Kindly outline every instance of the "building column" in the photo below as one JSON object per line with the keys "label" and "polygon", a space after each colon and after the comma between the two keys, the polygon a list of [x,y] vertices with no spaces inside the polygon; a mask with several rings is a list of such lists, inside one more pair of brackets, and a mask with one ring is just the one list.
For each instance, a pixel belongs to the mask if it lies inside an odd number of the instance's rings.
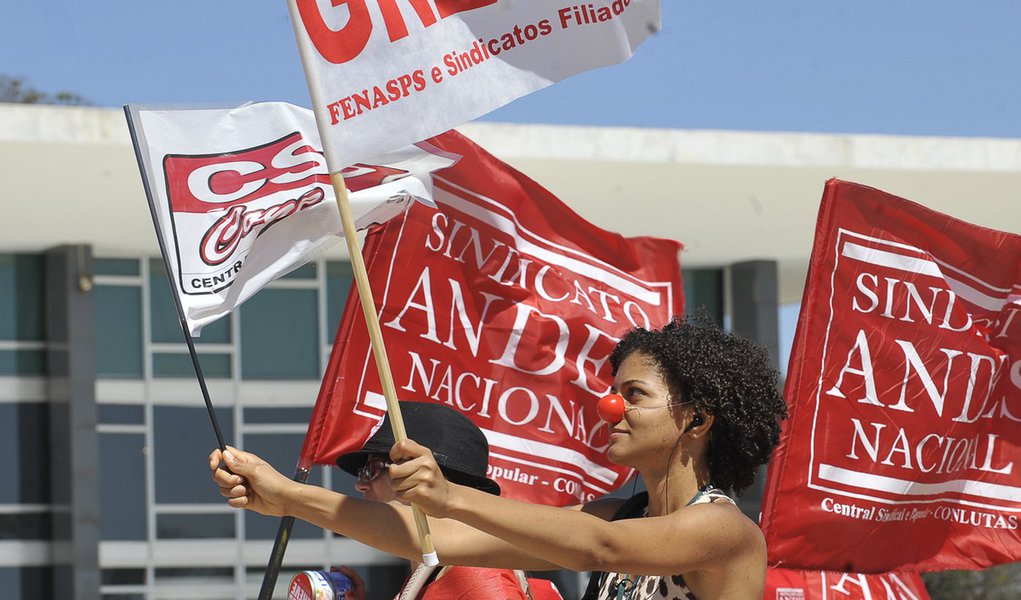
{"label": "building column", "polygon": [[[772,260],[756,260],[732,264],[729,270],[732,331],[765,347],[773,367],[779,368],[779,333],[778,329],[779,315],[778,270],[777,262]],[[759,470],[752,485],[738,501],[739,506],[745,514],[757,522],[765,487],[766,469],[763,465]]]}
{"label": "building column", "polygon": [[77,600],[98,600],[100,596],[99,543],[99,494],[97,412],[95,393],[96,376],[95,311],[92,287],[92,249],[86,245],[63,245],[45,252],[45,283],[48,374],[48,393],[50,404],[50,451],[49,472],[52,488],[53,516],[52,524],[54,591],[59,597]]}
{"label": "building column", "polygon": [[685,315],[697,315],[701,310],[705,310],[714,322],[722,325],[725,311],[724,300],[724,287],[723,268],[685,268],[682,272],[685,300]]}
{"label": "building column", "polygon": [[779,368],[779,334],[778,330],[779,314],[778,268],[776,261],[768,260],[758,260],[736,263],[730,266],[730,293],[732,313],[731,327],[734,332],[767,348],[773,368]]}

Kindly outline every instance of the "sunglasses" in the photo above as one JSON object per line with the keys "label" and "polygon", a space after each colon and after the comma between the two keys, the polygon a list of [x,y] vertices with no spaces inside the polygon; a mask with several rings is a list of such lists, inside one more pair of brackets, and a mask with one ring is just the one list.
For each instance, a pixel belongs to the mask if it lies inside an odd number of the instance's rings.
{"label": "sunglasses", "polygon": [[356,474],[358,482],[370,482],[375,480],[394,463],[381,456],[370,456],[363,467],[358,470]]}

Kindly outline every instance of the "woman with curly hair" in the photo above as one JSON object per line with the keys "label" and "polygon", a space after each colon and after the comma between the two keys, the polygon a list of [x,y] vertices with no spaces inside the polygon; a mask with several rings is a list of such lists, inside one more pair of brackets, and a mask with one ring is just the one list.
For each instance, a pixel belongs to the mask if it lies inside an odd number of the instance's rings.
{"label": "woman with curly hair", "polygon": [[230,505],[272,515],[293,515],[409,560],[421,555],[409,504],[413,503],[435,519],[430,523],[436,550],[443,564],[535,570],[566,568],[577,571],[594,571],[584,599],[761,599],[764,588],[767,550],[758,525],[743,515],[725,492],[743,493],[779,441],[779,422],[787,413],[777,388],[777,375],[762,347],[723,331],[706,318],[675,319],[660,330],[634,329],[621,338],[610,358],[614,374],[613,391],[622,397],[625,409],[619,422],[611,424],[609,458],[616,463],[637,469],[649,491],[629,500],[604,499],[568,508],[544,506],[492,496],[445,480],[430,450],[410,440],[393,445],[389,470],[398,501],[387,503],[366,501],[289,480],[256,456],[231,449],[222,457],[235,474],[217,469],[222,454],[217,450],[209,456],[214,479]]}

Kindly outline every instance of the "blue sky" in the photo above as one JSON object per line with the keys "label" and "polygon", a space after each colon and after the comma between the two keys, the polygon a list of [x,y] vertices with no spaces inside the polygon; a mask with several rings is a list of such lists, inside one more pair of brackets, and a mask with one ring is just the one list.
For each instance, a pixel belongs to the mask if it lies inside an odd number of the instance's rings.
{"label": "blue sky", "polygon": [[[780,0],[662,0],[663,31],[642,46],[630,62],[580,75],[514,103],[488,116],[488,120],[527,122],[681,128],[1021,137],[1021,3],[1017,0],[884,0],[792,2]],[[28,79],[28,83],[46,92],[75,91],[99,105],[116,106],[130,102],[189,104],[249,100],[284,100],[307,106],[309,102],[284,0],[180,0],[165,2],[110,0],[88,3],[61,1],[8,3],[0,20],[0,73]]]}

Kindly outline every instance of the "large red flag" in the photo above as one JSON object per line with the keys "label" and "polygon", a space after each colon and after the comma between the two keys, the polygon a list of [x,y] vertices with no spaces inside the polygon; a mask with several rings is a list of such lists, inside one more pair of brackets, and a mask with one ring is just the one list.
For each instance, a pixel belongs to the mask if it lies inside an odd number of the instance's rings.
{"label": "large red flag", "polygon": [[768,568],[765,590],[763,600],[931,600],[920,575],[912,572],[898,573],[865,574]]}
{"label": "large red flag", "polygon": [[786,386],[790,415],[769,473],[762,521],[772,565],[869,573],[900,570],[977,569],[1021,559],[1021,451],[1021,236],[969,224],[871,188],[831,179],[826,185]]}
{"label": "large red flag", "polygon": [[[505,496],[562,505],[591,499],[617,488],[631,471],[607,462],[608,430],[596,415],[595,402],[610,389],[609,354],[620,335],[633,326],[658,327],[683,310],[678,242],[647,237],[624,238],[586,222],[546,190],[453,131],[425,142],[459,160],[455,165],[435,173],[433,196],[439,208],[417,207],[370,233],[363,252],[398,395],[403,400],[444,403],[463,412],[482,428],[490,443],[490,476],[501,484]],[[359,448],[384,416],[385,405],[357,300],[352,296],[345,311],[302,454],[301,465],[333,463],[339,454]]]}

